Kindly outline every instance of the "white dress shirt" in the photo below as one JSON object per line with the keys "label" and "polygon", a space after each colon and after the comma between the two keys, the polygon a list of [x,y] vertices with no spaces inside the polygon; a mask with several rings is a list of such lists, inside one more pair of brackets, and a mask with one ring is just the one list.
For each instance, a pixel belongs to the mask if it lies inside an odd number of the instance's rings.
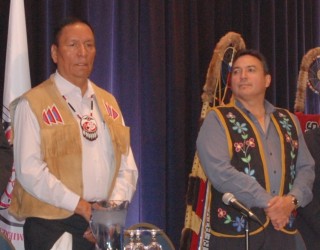
{"label": "white dress shirt", "polygon": [[[43,159],[40,148],[40,132],[39,125],[35,116],[31,110],[27,99],[21,99],[16,109],[14,120],[14,159],[17,178],[25,190],[40,200],[61,208],[74,211],[78,203],[80,197],[70,190],[53,175],[50,173],[46,163]],[[110,188],[115,167],[115,161],[113,149],[109,134],[108,128],[104,122],[98,109],[95,99],[92,112],[97,124],[98,139],[90,141],[83,137],[80,125],[80,119],[77,115],[89,115],[91,111],[91,97],[94,93],[92,86],[88,79],[88,89],[82,98],[81,89],[65,80],[57,71],[54,76],[55,84],[60,92],[72,106],[76,112],[70,110],[78,121],[82,146],[82,163],[83,183],[84,187],[83,198],[88,201],[106,200]],[[122,155],[120,168],[114,189],[109,199],[127,200],[131,200],[136,188],[138,173],[136,164],[130,147],[128,156]]]}

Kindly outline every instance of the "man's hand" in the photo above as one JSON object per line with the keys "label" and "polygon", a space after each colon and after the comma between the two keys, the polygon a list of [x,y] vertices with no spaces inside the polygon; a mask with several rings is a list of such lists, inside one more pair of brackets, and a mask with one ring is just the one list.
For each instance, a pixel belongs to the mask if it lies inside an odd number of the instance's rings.
{"label": "man's hand", "polygon": [[292,202],[292,196],[285,196],[279,197],[281,196],[275,196],[269,201],[268,206],[265,210],[266,215],[269,217],[273,225],[276,230],[280,230],[284,228],[289,221],[289,216],[290,218],[291,212],[295,209],[295,205]]}
{"label": "man's hand", "polygon": [[77,214],[78,214],[85,218],[87,222],[89,222],[92,214],[91,205],[91,204],[81,198],[80,199],[76,208],[74,212]]}
{"label": "man's hand", "polygon": [[96,239],[93,234],[91,228],[89,227],[85,232],[83,235],[83,237],[92,243],[96,244],[94,243],[96,243]]}
{"label": "man's hand", "polygon": [[[89,222],[91,218],[92,213],[91,204],[81,198],[80,199],[77,206],[75,210],[75,213],[80,215],[83,217]],[[83,237],[92,243],[96,243],[96,240],[92,232],[90,227],[84,232]]]}

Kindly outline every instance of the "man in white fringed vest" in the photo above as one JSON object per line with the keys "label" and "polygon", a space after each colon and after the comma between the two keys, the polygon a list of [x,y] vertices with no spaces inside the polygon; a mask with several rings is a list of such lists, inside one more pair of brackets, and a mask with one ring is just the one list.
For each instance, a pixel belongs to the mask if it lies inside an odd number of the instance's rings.
{"label": "man in white fringed vest", "polygon": [[136,188],[138,174],[137,169],[130,146],[130,139],[129,128],[125,126],[121,111],[114,97],[106,91],[98,87],[88,79],[92,69],[96,51],[94,33],[92,27],[85,21],[72,18],[62,23],[55,32],[55,40],[51,48],[51,55],[54,62],[58,66],[56,72],[48,79],[26,93],[12,104],[13,120],[14,159],[17,177],[17,182],[14,188],[10,213],[19,218],[25,219],[24,231],[25,249],[51,249],[65,237],[72,238],[72,249],[95,249],[94,239],[88,225],[91,215],[91,203],[98,200],[112,199],[121,200],[131,200]]}

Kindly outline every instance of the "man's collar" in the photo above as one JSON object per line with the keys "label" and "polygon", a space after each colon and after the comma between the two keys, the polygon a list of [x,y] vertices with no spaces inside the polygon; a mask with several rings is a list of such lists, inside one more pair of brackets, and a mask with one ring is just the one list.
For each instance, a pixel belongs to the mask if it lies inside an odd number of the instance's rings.
{"label": "man's collar", "polygon": [[[270,103],[269,101],[265,100],[264,99],[264,105],[266,114],[268,114],[269,115],[275,111],[275,106]],[[247,113],[249,112],[239,100],[235,100],[235,106],[236,106]]]}
{"label": "man's collar", "polygon": [[[74,94],[76,93],[81,95],[81,89],[70,82],[60,75],[58,71],[56,71],[53,76],[55,83],[61,94],[62,95]],[[88,78],[88,87],[86,92],[84,96],[86,98],[90,98],[94,93],[90,80]]]}

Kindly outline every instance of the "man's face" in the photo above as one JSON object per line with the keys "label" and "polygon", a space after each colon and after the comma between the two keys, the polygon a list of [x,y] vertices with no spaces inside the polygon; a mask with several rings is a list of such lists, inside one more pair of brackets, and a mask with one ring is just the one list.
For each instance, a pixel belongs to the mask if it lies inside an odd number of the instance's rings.
{"label": "man's face", "polygon": [[255,57],[250,55],[245,55],[238,58],[234,63],[232,68],[231,79],[231,88],[233,93],[236,98],[241,99],[247,100],[247,98],[254,98],[258,97],[260,98],[264,98],[266,89],[270,84],[271,80],[271,76],[269,74],[265,74],[262,63]]}
{"label": "man's face", "polygon": [[53,61],[57,64],[58,72],[66,79],[72,83],[76,84],[86,82],[92,70],[95,56],[96,52],[94,35],[90,28],[86,24],[82,23],[76,23],[65,26],[62,30],[58,41],[58,45],[52,45],[51,49],[51,53]]}

